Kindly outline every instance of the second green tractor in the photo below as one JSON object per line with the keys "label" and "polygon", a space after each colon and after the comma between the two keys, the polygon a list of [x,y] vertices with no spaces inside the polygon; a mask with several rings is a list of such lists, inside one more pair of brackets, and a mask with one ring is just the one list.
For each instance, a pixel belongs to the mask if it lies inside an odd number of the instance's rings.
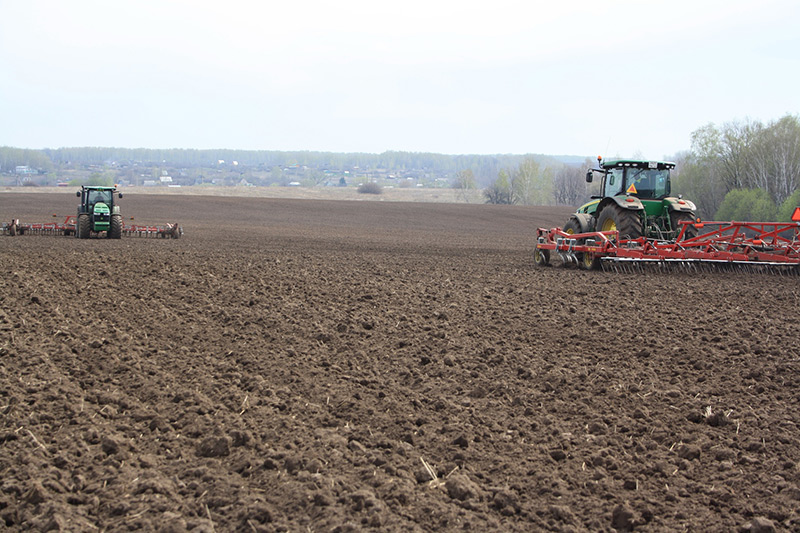
{"label": "second green tractor", "polygon": [[106,238],[117,239],[121,238],[123,225],[119,206],[114,204],[114,196],[116,192],[121,199],[123,194],[117,191],[116,187],[82,186],[76,195],[82,199],[78,209],[75,235],[79,238],[88,239],[92,234],[99,235],[105,233]]}

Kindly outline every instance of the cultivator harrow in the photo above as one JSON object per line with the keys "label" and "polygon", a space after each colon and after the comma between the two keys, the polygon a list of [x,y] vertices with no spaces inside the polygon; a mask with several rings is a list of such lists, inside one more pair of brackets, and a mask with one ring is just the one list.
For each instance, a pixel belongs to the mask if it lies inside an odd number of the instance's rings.
{"label": "cultivator harrow", "polygon": [[[20,223],[18,218],[2,225],[2,234],[11,236],[22,235],[52,235],[75,236],[77,224],[77,216],[66,216],[63,222],[39,223]],[[122,224],[122,235],[129,236],[163,238],[180,238],[183,234],[183,228],[176,223],[172,224],[156,225]],[[52,217],[58,218],[56,214]]]}
{"label": "cultivator harrow", "polygon": [[[563,264],[577,264],[580,268],[590,270],[600,269],[617,272],[672,272],[739,271],[751,273],[771,273],[783,275],[800,275],[800,222],[781,223],[771,222],[712,222],[682,222],[679,234],[675,240],[665,241],[643,237],[635,239],[620,239],[618,231],[593,232],[573,234],[566,233],[560,228],[538,229],[534,260],[539,267],[549,264],[552,253],[558,255]],[[691,226],[697,229],[697,235],[689,238],[686,230]]]}

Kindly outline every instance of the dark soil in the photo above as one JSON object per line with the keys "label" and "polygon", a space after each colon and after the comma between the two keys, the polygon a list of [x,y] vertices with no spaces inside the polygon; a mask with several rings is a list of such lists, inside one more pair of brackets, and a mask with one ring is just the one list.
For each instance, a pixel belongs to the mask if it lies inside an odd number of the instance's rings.
{"label": "dark soil", "polygon": [[[534,229],[564,224],[568,208],[128,195],[121,202],[124,215],[142,223],[180,222],[186,233],[181,240],[126,238],[115,240],[25,235],[0,241],[0,529],[75,531],[630,531],[787,531],[800,529],[800,335],[800,279],[735,273],[628,275],[533,265]],[[72,194],[0,194],[0,219],[38,222],[75,211]]]}

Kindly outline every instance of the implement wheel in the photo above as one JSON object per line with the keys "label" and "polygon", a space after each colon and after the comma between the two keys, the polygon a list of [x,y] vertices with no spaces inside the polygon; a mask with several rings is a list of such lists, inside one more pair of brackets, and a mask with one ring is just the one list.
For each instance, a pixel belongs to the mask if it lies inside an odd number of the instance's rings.
{"label": "implement wheel", "polygon": [[534,251],[534,261],[536,266],[540,267],[544,267],[549,265],[550,257],[550,251],[546,249],[541,249],[537,247]]}
{"label": "implement wheel", "polygon": [[597,270],[601,269],[601,260],[599,256],[595,256],[595,254],[589,253],[583,253],[581,259],[578,264],[579,268],[590,271]]}
{"label": "implement wheel", "polygon": [[642,220],[638,211],[632,211],[622,208],[615,204],[610,204],[604,208],[597,218],[597,231],[618,231],[621,239],[635,239],[643,236],[643,227]]}

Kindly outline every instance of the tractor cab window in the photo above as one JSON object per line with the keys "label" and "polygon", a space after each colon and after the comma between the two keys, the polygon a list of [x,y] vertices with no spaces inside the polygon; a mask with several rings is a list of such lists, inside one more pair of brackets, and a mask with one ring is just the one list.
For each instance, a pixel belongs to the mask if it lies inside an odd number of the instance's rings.
{"label": "tractor cab window", "polygon": [[627,168],[627,186],[626,190],[630,189],[632,184],[635,189],[635,195],[641,198],[662,198],[668,196],[670,192],[669,187],[669,170],[664,170],[637,168]]}
{"label": "tractor cab window", "polygon": [[99,202],[110,204],[111,202],[111,192],[109,191],[94,190],[89,192],[89,204],[93,205]]}
{"label": "tractor cab window", "polygon": [[605,196],[614,196],[623,192],[623,187],[624,183],[623,176],[623,168],[611,168],[608,172],[605,178],[606,181],[605,186]]}

